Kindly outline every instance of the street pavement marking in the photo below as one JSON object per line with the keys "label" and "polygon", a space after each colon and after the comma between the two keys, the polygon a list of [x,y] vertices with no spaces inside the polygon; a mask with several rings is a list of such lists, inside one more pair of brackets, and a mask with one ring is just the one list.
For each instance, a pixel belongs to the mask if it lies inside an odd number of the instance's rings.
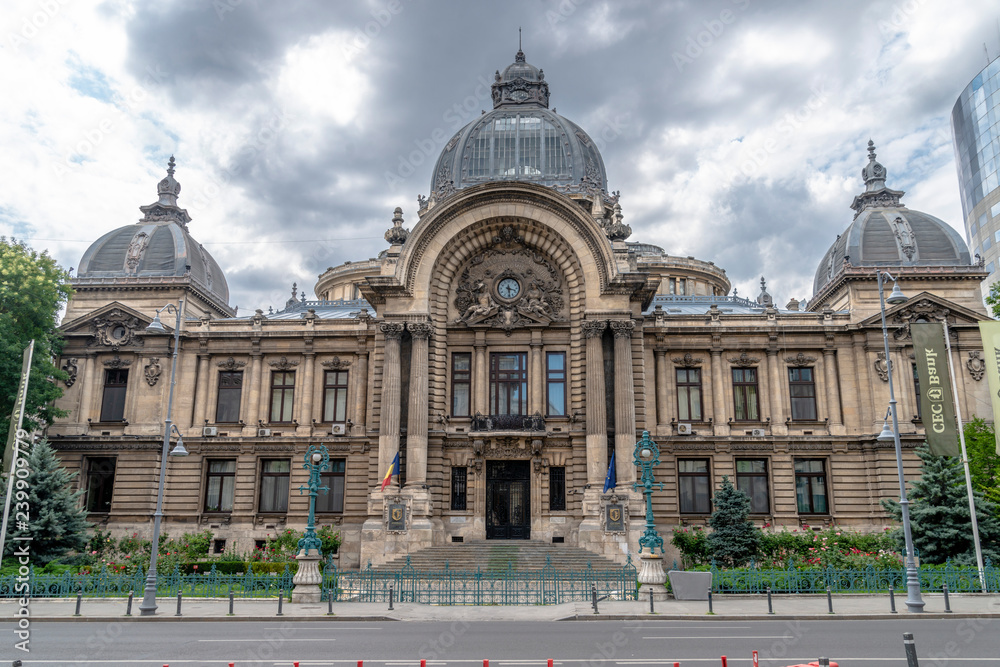
{"label": "street pavement marking", "polygon": [[788,633],[784,635],[774,636],[726,636],[722,635],[704,636],[643,636],[642,639],[787,639],[791,637]]}
{"label": "street pavement marking", "polygon": [[[244,643],[256,641],[259,638],[249,637],[248,638],[236,639],[208,639],[194,640],[197,642],[210,642],[214,643],[225,642],[240,642]],[[277,639],[276,637],[275,641],[288,642],[303,641],[301,642],[314,641],[337,641],[333,638],[283,638]]]}

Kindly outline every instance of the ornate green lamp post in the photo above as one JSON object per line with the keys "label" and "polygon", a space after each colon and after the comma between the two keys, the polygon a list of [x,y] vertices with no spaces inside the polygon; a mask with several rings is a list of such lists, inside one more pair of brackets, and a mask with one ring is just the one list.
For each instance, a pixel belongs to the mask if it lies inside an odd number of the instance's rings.
{"label": "ornate green lamp post", "polygon": [[320,602],[322,577],[318,565],[322,557],[321,550],[321,542],[315,531],[315,514],[316,498],[320,491],[328,492],[330,487],[320,486],[320,478],[322,471],[329,469],[329,454],[325,446],[310,445],[305,455],[303,467],[310,471],[308,486],[300,486],[300,493],[308,491],[310,498],[307,527],[304,536],[298,542],[299,552],[296,557],[299,566],[293,581],[295,585],[292,598],[292,602],[315,603]]}
{"label": "ornate green lamp post", "polygon": [[[648,431],[643,431],[641,440],[636,443],[634,454],[634,464],[642,469],[641,481],[633,484],[634,490],[642,490],[645,496],[646,514],[646,523],[645,530],[639,541],[639,549],[641,568],[637,578],[640,584],[640,594],[644,594],[647,586],[653,591],[654,597],[665,599],[666,591],[663,585],[667,579],[662,565],[663,539],[656,531],[652,507],[652,496],[654,489],[662,490],[662,484],[654,481],[653,468],[659,464],[659,448],[649,435]],[[644,553],[644,549],[648,549],[648,553]]]}

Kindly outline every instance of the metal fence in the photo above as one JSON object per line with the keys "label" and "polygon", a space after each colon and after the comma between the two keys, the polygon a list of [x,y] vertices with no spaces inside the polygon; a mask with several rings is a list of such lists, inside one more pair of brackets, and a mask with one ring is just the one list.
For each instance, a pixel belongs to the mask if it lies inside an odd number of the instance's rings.
{"label": "metal fence", "polygon": [[[624,567],[607,570],[596,570],[589,565],[584,570],[563,570],[554,568],[549,561],[540,571],[518,571],[509,566],[504,570],[453,571],[446,565],[441,571],[417,571],[407,558],[406,566],[396,571],[376,570],[370,564],[362,571],[338,571],[331,559],[326,565],[323,576],[323,600],[333,593],[335,601],[389,602],[391,589],[394,601],[447,605],[539,605],[591,599],[592,592],[610,599],[636,599],[637,590],[636,570],[629,559]],[[177,570],[157,574],[157,596],[226,597],[231,592],[237,597],[274,597],[293,588],[293,574],[287,569],[281,573],[221,574],[213,567],[209,572],[198,574],[183,574]],[[87,597],[126,597],[130,591],[141,592],[145,585],[145,574],[141,570],[131,574],[110,573],[105,570],[89,574],[42,574],[31,570],[26,578],[32,597],[71,597],[79,593]],[[0,598],[22,596],[17,575],[0,576]]]}
{"label": "metal fence", "polygon": [[[716,593],[765,593],[769,587],[773,593],[825,593],[828,586],[834,593],[871,592],[885,591],[891,588],[898,591],[906,590],[906,570],[879,570],[869,566],[863,569],[841,570],[831,568],[798,570],[792,563],[786,570],[734,569],[719,570],[713,563],[710,569],[713,575],[712,589]],[[941,590],[943,584],[947,583],[949,592],[1000,592],[1000,570],[987,561],[985,565],[985,591],[981,586],[978,569],[971,566],[955,566],[948,563],[942,568],[919,568],[920,588],[927,590]]]}

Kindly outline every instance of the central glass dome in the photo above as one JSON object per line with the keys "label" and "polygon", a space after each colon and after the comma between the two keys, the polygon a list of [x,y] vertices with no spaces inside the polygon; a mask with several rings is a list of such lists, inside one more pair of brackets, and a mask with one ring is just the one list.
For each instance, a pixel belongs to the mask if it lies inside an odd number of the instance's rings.
{"label": "central glass dome", "polygon": [[514,63],[496,74],[492,90],[494,110],[463,127],[446,145],[436,164],[431,185],[432,197],[446,197],[454,192],[480,183],[502,180],[534,182],[569,193],[590,194],[607,191],[607,179],[603,160],[594,142],[583,129],[548,108],[549,90],[543,71],[526,62],[523,52],[519,50]]}

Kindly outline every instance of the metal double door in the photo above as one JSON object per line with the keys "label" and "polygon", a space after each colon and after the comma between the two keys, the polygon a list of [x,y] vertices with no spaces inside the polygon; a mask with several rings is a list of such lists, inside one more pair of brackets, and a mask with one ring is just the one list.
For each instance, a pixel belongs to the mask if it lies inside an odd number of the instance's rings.
{"label": "metal double door", "polygon": [[486,461],[486,539],[522,539],[526,540],[530,538],[530,461]]}

